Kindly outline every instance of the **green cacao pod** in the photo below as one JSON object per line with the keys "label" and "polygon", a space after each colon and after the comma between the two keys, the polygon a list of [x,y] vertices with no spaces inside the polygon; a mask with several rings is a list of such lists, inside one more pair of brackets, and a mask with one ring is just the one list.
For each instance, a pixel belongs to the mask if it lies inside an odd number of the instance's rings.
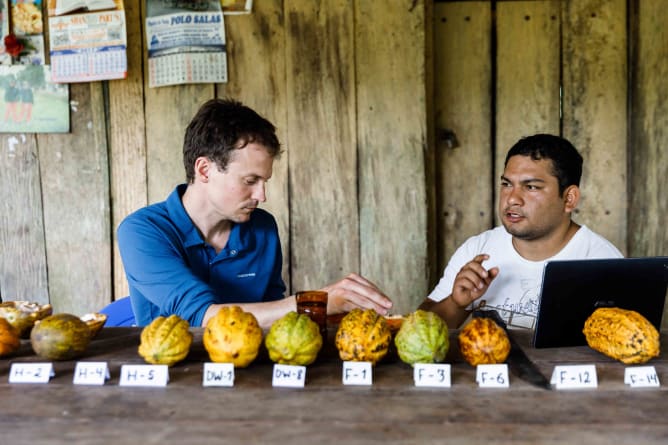
{"label": "green cacao pod", "polygon": [[660,339],[658,330],[644,317],[636,311],[613,308],[597,308],[585,322],[583,332],[590,347],[610,357],[626,364],[640,364],[660,355]]}
{"label": "green cacao pod", "polygon": [[167,317],[161,316],[156,318],[148,325],[144,327],[141,333],[140,345],[138,349],[138,353],[147,363],[154,364],[162,364],[170,366],[184,359],[188,354],[192,343],[193,335],[189,329],[189,323],[185,320],[174,314]]}
{"label": "green cacao pod", "polygon": [[418,310],[406,316],[395,338],[395,345],[399,356],[402,361],[413,366],[416,363],[439,363],[444,361],[449,348],[449,333],[447,325],[443,319],[435,313],[422,310]]}
{"label": "green cacao pod", "polygon": [[334,340],[341,359],[345,361],[368,361],[374,365],[387,354],[391,339],[391,333],[386,320],[372,309],[364,310],[357,308],[351,311],[342,318]]}
{"label": "green cacao pod", "polygon": [[88,346],[92,337],[91,332],[87,324],[78,317],[67,313],[60,313],[48,316],[36,322],[30,333],[30,339],[32,347],[35,353],[42,357],[54,360],[68,360],[76,358],[82,355]]}
{"label": "green cacao pod", "polygon": [[265,345],[272,361],[281,364],[305,366],[314,362],[323,343],[318,324],[311,320],[308,315],[295,312],[289,312],[273,323],[265,339]]}

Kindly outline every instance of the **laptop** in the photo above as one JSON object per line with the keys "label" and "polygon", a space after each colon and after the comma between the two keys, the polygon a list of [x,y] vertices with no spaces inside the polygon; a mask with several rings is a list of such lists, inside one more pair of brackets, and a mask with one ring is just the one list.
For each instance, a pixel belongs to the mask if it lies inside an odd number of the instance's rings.
{"label": "laptop", "polygon": [[586,339],[582,331],[586,320],[597,307],[617,307],[639,312],[660,331],[668,281],[668,257],[645,257],[639,258],[594,259],[585,260],[551,261],[545,264],[539,305],[533,339],[533,347],[538,348],[577,346],[586,345]]}

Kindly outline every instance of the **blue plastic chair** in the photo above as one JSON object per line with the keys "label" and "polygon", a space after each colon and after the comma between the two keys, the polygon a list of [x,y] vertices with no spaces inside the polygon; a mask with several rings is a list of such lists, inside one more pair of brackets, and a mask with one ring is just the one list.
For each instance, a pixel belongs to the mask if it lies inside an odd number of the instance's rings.
{"label": "blue plastic chair", "polygon": [[132,309],[131,302],[129,297],[124,297],[113,302],[100,310],[100,312],[107,315],[107,319],[104,327],[127,327],[136,326],[136,320]]}

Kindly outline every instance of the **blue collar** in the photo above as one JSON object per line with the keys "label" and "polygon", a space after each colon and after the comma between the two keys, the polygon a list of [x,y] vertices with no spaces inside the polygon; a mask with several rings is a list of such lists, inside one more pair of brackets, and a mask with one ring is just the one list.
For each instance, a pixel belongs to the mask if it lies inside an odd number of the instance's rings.
{"label": "blue collar", "polygon": [[[167,211],[170,218],[181,234],[185,248],[205,245],[204,240],[184,208],[181,198],[185,192],[188,184],[179,184],[168,197],[165,202]],[[241,252],[254,248],[254,243],[250,233],[250,228],[254,222],[253,214],[251,214],[251,218],[247,223],[239,224],[233,223],[228,241],[221,254],[227,256],[230,254],[233,256]]]}

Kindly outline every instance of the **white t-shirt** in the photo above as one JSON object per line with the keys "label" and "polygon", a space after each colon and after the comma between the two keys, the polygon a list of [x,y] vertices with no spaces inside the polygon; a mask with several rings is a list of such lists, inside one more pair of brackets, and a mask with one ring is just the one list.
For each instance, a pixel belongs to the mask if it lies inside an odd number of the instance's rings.
{"label": "white t-shirt", "polygon": [[489,255],[489,259],[483,262],[483,268],[499,267],[499,273],[483,296],[474,302],[468,309],[478,305],[481,300],[486,300],[485,307],[496,309],[510,327],[533,328],[538,306],[544,266],[547,261],[554,260],[608,258],[618,258],[624,255],[610,242],[583,225],[563,249],[552,257],[542,261],[530,261],[520,256],[512,244],[512,237],[502,225],[472,237],[465,241],[452,256],[441,279],[428,298],[437,302],[446,298],[451,294],[455,278],[462,267],[477,255],[484,253]]}

